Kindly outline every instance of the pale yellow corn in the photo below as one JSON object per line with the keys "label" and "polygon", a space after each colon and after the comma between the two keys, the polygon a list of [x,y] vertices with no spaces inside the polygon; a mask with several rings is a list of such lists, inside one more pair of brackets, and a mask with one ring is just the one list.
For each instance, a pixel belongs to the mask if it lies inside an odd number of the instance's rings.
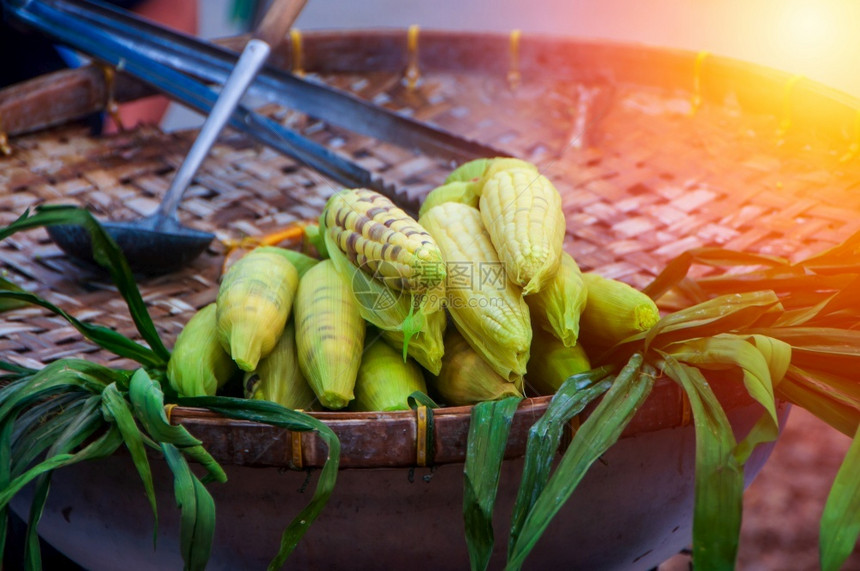
{"label": "pale yellow corn", "polygon": [[326,232],[337,246],[355,266],[363,269],[390,287],[413,293],[422,293],[435,287],[444,281],[445,270],[440,251],[433,238],[413,219],[380,193],[366,189],[350,189],[339,192],[329,199],[322,216]]}
{"label": "pale yellow corn", "polygon": [[243,371],[250,371],[255,369],[260,358],[266,356],[274,347],[283,330],[291,309],[298,282],[298,274],[295,268],[284,256],[264,248],[251,251],[234,264],[225,275],[219,287],[216,303],[217,330],[221,344]]}
{"label": "pale yellow corn", "polygon": [[500,399],[513,396],[522,396],[522,384],[508,381],[495,372],[488,362],[477,353],[457,330],[449,328],[445,335],[445,343],[446,349],[439,375],[430,382],[434,391],[446,405],[453,406],[469,405],[480,402]]}
{"label": "pale yellow corn", "polygon": [[473,348],[507,381],[521,381],[526,369],[532,333],[529,317],[529,310],[518,287],[505,278],[504,271],[477,210],[466,205],[452,202],[442,204],[431,209],[421,218],[421,222],[436,239],[448,267],[448,276],[446,292],[447,306],[456,326]]}
{"label": "pale yellow corn", "polygon": [[552,335],[544,332],[536,332],[533,339],[530,358],[525,382],[527,388],[539,395],[553,395],[563,383],[572,375],[590,370],[591,364],[584,348],[581,344],[572,347],[568,347]]}
{"label": "pale yellow corn", "polygon": [[355,388],[355,399],[350,405],[350,409],[358,411],[389,411],[409,409],[408,397],[417,391],[427,394],[427,389],[421,369],[411,358],[404,361],[401,352],[389,345],[380,338],[375,338],[366,345],[358,372]]}
{"label": "pale yellow corn", "polygon": [[481,217],[500,258],[504,264],[508,279],[523,288],[524,295],[538,292],[553,278],[559,266],[565,232],[565,221],[561,207],[561,199],[557,190],[546,177],[526,168],[516,168],[497,172],[486,179],[480,192],[479,206]]}
{"label": "pale yellow corn", "polygon": [[216,305],[212,303],[199,310],[191,317],[177,337],[167,367],[167,376],[171,387],[181,396],[187,397],[200,396],[212,396],[239,371],[237,366],[222,347],[218,339],[216,321]]}
{"label": "pale yellow corn", "polygon": [[255,371],[244,373],[244,390],[246,398],[271,401],[291,409],[312,410],[317,398],[302,373],[298,364],[294,321],[289,319],[281,336],[271,353],[260,361]]}
{"label": "pale yellow corn", "polygon": [[580,317],[586,305],[588,294],[581,272],[575,260],[567,253],[563,251],[559,270],[540,292],[526,297],[530,310],[533,324],[538,328],[550,333],[569,347],[576,345],[580,327]]}
{"label": "pale yellow corn", "polygon": [[340,276],[331,260],[324,260],[308,270],[300,281],[294,304],[298,358],[300,369],[323,406],[330,409],[343,409],[354,397],[354,389],[358,368],[360,364],[365,332],[365,325],[350,287]]}
{"label": "pale yellow corn", "polygon": [[583,277],[588,293],[588,300],[580,320],[580,338],[589,347],[594,346],[608,348],[629,337],[648,330],[660,320],[659,311],[654,301],[645,294],[626,283],[601,276],[592,272],[585,272]]}

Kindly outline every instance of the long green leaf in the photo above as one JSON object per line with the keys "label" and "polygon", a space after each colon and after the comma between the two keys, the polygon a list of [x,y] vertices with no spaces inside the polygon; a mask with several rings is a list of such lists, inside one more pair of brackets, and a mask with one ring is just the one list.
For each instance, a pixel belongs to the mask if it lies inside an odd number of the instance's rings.
{"label": "long green leaf", "polygon": [[860,430],[858,430],[843,460],[827,498],[820,523],[820,566],[822,571],[838,571],[853,551],[860,533],[860,484],[856,475],[860,472]]}
{"label": "long green leaf", "polygon": [[518,539],[510,551],[507,569],[519,569],[553,518],[574,491],[591,465],[617,441],[623,430],[650,393],[653,386],[655,374],[650,368],[643,369],[643,356],[635,353],[614,380],[612,386],[603,396],[600,403],[581,426],[574,436],[555,471],[526,518]]}
{"label": "long green leaf", "polygon": [[722,408],[699,369],[679,362],[669,355],[664,354],[666,373],[683,387],[688,397],[693,415],[696,438],[694,511],[693,520],[693,559],[697,570],[716,570],[733,569],[736,558],[740,531],[743,487],[743,472],[734,455],[736,443],[731,426]]}
{"label": "long green leaf", "polygon": [[25,213],[14,222],[0,231],[0,240],[24,230],[54,225],[78,225],[84,227],[90,235],[93,251],[93,259],[108,271],[114,283],[127,304],[133,321],[142,337],[157,355],[165,362],[169,359],[170,353],[163,344],[147,310],[127,261],[118,246],[93,216],[86,210],[71,206],[50,205],[38,207],[35,214]]}
{"label": "long green leaf", "polygon": [[315,492],[311,500],[292,521],[283,532],[278,552],[269,565],[269,569],[277,569],[281,567],[326,505],[333,491],[337,478],[340,456],[340,443],[332,429],[319,420],[301,412],[291,410],[272,402],[241,399],[226,397],[195,397],[179,399],[179,404],[187,406],[207,408],[226,417],[257,422],[261,422],[296,431],[315,431],[328,447],[328,455],[319,477]]}
{"label": "long green leaf", "polygon": [[[28,306],[27,302],[10,299],[0,299],[0,313],[11,310]],[[20,292],[24,291],[20,286],[0,276],[0,290],[4,290]]]}
{"label": "long green leaf", "polygon": [[[11,467],[12,461],[11,444],[12,434],[14,427],[14,419],[8,418],[0,421],[0,489],[4,489],[10,484],[12,477]],[[9,510],[8,506],[4,506],[0,511],[0,561],[4,560],[7,533],[8,529],[8,514]]]}
{"label": "long green leaf", "polygon": [[191,571],[204,570],[208,562],[214,537],[215,523],[215,505],[213,499],[204,486],[191,470],[186,460],[177,447],[168,443],[163,443],[162,447],[165,459],[174,475],[174,494],[181,513],[180,522],[180,544],[185,569]]}
{"label": "long green leaf", "polygon": [[477,403],[472,409],[464,468],[464,490],[463,513],[467,545],[472,570],[487,570],[493,549],[494,537],[492,521],[501,469],[509,433],[513,417],[521,400],[521,397],[510,397],[497,401],[488,401]]}
{"label": "long green leaf", "polygon": [[591,402],[609,389],[612,383],[608,378],[611,369],[604,367],[599,369],[571,376],[558,389],[541,418],[533,424],[529,431],[524,460],[523,472],[513,513],[508,549],[509,556],[518,539],[525,520],[549,480],[553,461],[558,451],[565,426]]}
{"label": "long green leaf", "polygon": [[16,300],[46,308],[66,320],[87,338],[102,348],[110,351],[116,355],[134,360],[147,367],[162,367],[166,366],[166,361],[150,349],[139,344],[119,333],[106,327],[84,323],[70,315],[60,308],[41,298],[31,293],[0,290],[0,302],[5,299]]}

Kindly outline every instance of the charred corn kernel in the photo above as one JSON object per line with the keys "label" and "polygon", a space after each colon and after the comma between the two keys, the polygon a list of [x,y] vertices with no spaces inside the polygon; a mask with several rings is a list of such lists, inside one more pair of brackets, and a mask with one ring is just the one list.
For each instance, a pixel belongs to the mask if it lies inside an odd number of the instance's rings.
{"label": "charred corn kernel", "polygon": [[456,326],[473,348],[487,360],[495,371],[508,381],[521,381],[526,370],[532,333],[528,308],[519,289],[506,278],[501,264],[477,210],[469,206],[453,202],[442,204],[431,209],[421,218],[421,222],[435,238],[441,249],[448,268],[447,293],[447,306]]}
{"label": "charred corn kernel", "polygon": [[522,287],[524,295],[538,292],[553,278],[559,266],[565,231],[565,220],[562,212],[560,194],[549,180],[535,171],[523,168],[501,170],[486,179],[480,192],[479,210],[485,226],[504,266],[509,280]]}
{"label": "charred corn kernel", "polygon": [[419,211],[419,217],[431,208],[437,205],[447,202],[456,202],[466,204],[478,209],[478,200],[477,187],[475,182],[458,182],[451,182],[436,188],[427,195]]}
{"label": "charred corn kernel", "polygon": [[492,159],[488,158],[480,158],[465,163],[451,172],[445,180],[445,184],[453,182],[477,182],[482,178],[489,164]]}
{"label": "charred corn kernel", "polygon": [[[447,323],[447,318],[444,311],[436,311],[426,315],[426,322],[419,332],[412,337],[407,345],[406,353],[432,374],[438,374],[441,367],[441,362],[444,351],[444,334]],[[404,333],[400,330],[382,330],[381,335],[389,344],[401,351],[404,344]]]}
{"label": "charred corn kernel", "polygon": [[258,251],[274,253],[282,256],[292,264],[296,270],[299,278],[303,277],[307,270],[317,264],[319,260],[297,251],[285,248],[273,246],[264,246],[257,249]]}
{"label": "charred corn kernel", "polygon": [[529,306],[533,324],[538,328],[550,333],[569,347],[576,345],[580,327],[580,316],[586,305],[588,293],[580,270],[575,260],[567,253],[563,251],[559,268],[555,275],[540,292],[525,298]]}
{"label": "charred corn kernel", "polygon": [[439,285],[445,279],[445,270],[440,251],[433,238],[417,222],[379,193],[365,189],[343,190],[330,198],[323,213],[324,226],[336,245],[354,265],[367,271],[390,287],[414,293],[422,293]]}
{"label": "charred corn kernel", "polygon": [[331,260],[324,260],[310,269],[300,281],[294,306],[298,357],[300,369],[323,406],[330,409],[343,409],[354,397],[354,389],[365,337],[365,324],[349,285],[341,278]]}
{"label": "charred corn kernel", "polygon": [[554,394],[558,389],[571,375],[591,370],[590,362],[583,345],[568,347],[552,335],[542,332],[536,332],[533,339],[530,358],[525,383],[527,388],[539,395],[547,395]]}
{"label": "charred corn kernel", "polygon": [[170,385],[180,396],[211,396],[237,373],[238,369],[228,353],[224,351],[217,337],[216,316],[216,305],[212,303],[197,311],[186,324],[177,337],[167,368],[167,374]]}
{"label": "charred corn kernel", "polygon": [[659,321],[659,311],[654,301],[645,294],[626,283],[601,276],[592,272],[583,273],[583,277],[588,293],[587,303],[580,320],[581,333],[580,338],[589,346],[610,347],[628,337],[648,330]]}
{"label": "charred corn kernel", "polygon": [[456,329],[450,328],[445,335],[445,351],[440,372],[430,383],[434,392],[447,404],[453,406],[467,405],[490,400],[497,400],[511,396],[522,396],[522,387],[520,383],[510,382],[498,374],[482,356],[477,353]]}
{"label": "charred corn kernel", "polygon": [[218,290],[217,301],[217,330],[221,344],[243,371],[255,370],[260,358],[266,356],[274,347],[283,330],[290,313],[299,278],[296,269],[284,256],[264,248],[251,251],[235,263],[224,276]]}
{"label": "charred corn kernel", "polygon": [[291,409],[311,410],[316,401],[316,397],[298,366],[294,320],[289,319],[282,334],[271,353],[260,361],[255,371],[244,373],[244,390],[246,398],[271,401]]}
{"label": "charred corn kernel", "polygon": [[408,396],[417,391],[428,392],[420,367],[411,359],[404,360],[401,353],[379,338],[375,338],[366,345],[358,372],[355,388],[355,398],[350,405],[350,409],[358,411],[388,411],[409,409]]}

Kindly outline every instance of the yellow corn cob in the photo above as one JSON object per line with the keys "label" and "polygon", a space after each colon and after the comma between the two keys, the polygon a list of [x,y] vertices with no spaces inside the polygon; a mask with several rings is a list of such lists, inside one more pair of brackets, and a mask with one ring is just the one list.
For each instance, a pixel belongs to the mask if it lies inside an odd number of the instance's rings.
{"label": "yellow corn cob", "polygon": [[559,270],[541,291],[525,298],[529,306],[532,320],[537,328],[549,332],[569,347],[576,345],[580,327],[580,316],[586,305],[588,294],[580,269],[574,259],[563,251]]}
{"label": "yellow corn cob", "polygon": [[298,274],[295,268],[284,256],[265,249],[256,249],[245,255],[231,267],[222,279],[217,296],[217,330],[221,344],[243,371],[250,371],[256,368],[258,361],[272,350],[281,334],[290,313],[298,282]]}
{"label": "yellow corn cob", "polygon": [[521,381],[526,369],[532,333],[528,308],[519,289],[507,279],[477,209],[454,202],[442,204],[431,209],[421,218],[421,222],[436,239],[448,266],[447,297],[448,309],[457,327],[472,347],[507,381]]}
{"label": "yellow corn cob", "polygon": [[477,182],[481,190],[486,182],[498,173],[505,171],[516,170],[525,170],[538,175],[539,169],[533,164],[523,160],[509,157],[498,157],[488,161],[480,180]]}
{"label": "yellow corn cob", "polygon": [[522,396],[522,384],[509,382],[495,372],[488,362],[475,352],[463,336],[455,329],[449,328],[445,335],[445,343],[446,349],[439,375],[431,381],[432,388],[445,404],[452,406],[468,405],[483,401],[496,400],[511,396]]}
{"label": "yellow corn cob", "polygon": [[216,305],[212,303],[197,311],[186,324],[176,339],[167,368],[167,374],[170,385],[180,396],[212,396],[239,371],[228,353],[224,351],[217,337],[216,316]]}
{"label": "yellow corn cob", "polygon": [[402,354],[379,338],[375,338],[365,347],[358,373],[355,388],[355,398],[350,405],[351,410],[362,411],[388,411],[409,409],[408,396],[417,391],[426,393],[427,389],[420,367],[411,359],[403,360]]}
{"label": "yellow corn cob", "polygon": [[299,367],[323,406],[330,409],[343,409],[354,397],[354,388],[365,336],[365,324],[349,285],[341,278],[331,260],[324,260],[310,269],[300,281],[295,302],[296,333]]}
{"label": "yellow corn cob", "polygon": [[527,373],[525,380],[526,387],[540,395],[550,395],[555,393],[558,389],[571,375],[591,370],[590,362],[585,350],[581,344],[569,348],[552,335],[536,331],[533,339]]}
{"label": "yellow corn cob", "polygon": [[555,274],[559,265],[565,231],[565,221],[561,208],[561,199],[557,190],[547,178],[533,170],[522,168],[497,171],[486,179],[480,191],[479,207],[484,224],[503,263],[509,280],[522,287],[525,295],[538,292]]}
{"label": "yellow corn cob", "polygon": [[393,288],[415,293],[422,293],[439,285],[445,279],[445,270],[440,251],[434,240],[417,222],[379,193],[365,189],[352,189],[339,192],[330,198],[322,215],[326,231],[337,246],[355,266],[364,269]]}
{"label": "yellow corn cob", "polygon": [[[426,315],[424,327],[409,340],[406,353],[432,374],[438,374],[441,367],[441,360],[444,353],[444,346],[443,337],[447,323],[447,318],[444,311],[435,311]],[[402,351],[405,336],[402,330],[395,329],[393,330],[380,330],[382,337],[392,346]]]}
{"label": "yellow corn cob", "polygon": [[588,300],[580,319],[581,339],[589,348],[593,346],[608,348],[628,337],[648,330],[659,321],[659,311],[654,301],[645,294],[626,283],[604,277],[592,272],[583,273],[583,277],[588,293]]}
{"label": "yellow corn cob", "polygon": [[295,325],[293,319],[289,319],[282,334],[271,353],[260,361],[255,371],[244,373],[244,390],[246,398],[275,402],[287,408],[309,410],[313,408],[316,397],[300,370],[298,363],[296,344]]}
{"label": "yellow corn cob", "polygon": [[282,256],[286,259],[293,265],[297,272],[299,279],[305,274],[307,270],[317,264],[319,260],[295,250],[273,246],[264,246],[257,248],[257,251],[274,253]]}
{"label": "yellow corn cob", "polygon": [[479,200],[477,192],[477,187],[475,182],[467,181],[455,181],[436,188],[429,193],[421,205],[419,212],[419,218],[432,207],[447,202],[456,202],[466,204],[477,209]]}

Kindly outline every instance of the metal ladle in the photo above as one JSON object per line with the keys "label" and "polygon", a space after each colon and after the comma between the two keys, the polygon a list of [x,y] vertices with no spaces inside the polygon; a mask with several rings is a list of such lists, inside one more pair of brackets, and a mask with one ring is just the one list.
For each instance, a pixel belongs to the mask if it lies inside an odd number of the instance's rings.
{"label": "metal ladle", "polygon": [[[132,221],[106,221],[101,224],[121,248],[133,270],[148,273],[162,273],[181,267],[201,254],[214,238],[214,234],[187,227],[180,223],[176,214],[179,203],[206,156],[250,84],[269,56],[271,46],[281,40],[287,32],[305,4],[307,0],[274,0],[240,56],[190,149],[156,211],[147,216]],[[80,226],[58,225],[48,227],[49,236],[66,253],[79,259],[92,259],[90,235]]]}

